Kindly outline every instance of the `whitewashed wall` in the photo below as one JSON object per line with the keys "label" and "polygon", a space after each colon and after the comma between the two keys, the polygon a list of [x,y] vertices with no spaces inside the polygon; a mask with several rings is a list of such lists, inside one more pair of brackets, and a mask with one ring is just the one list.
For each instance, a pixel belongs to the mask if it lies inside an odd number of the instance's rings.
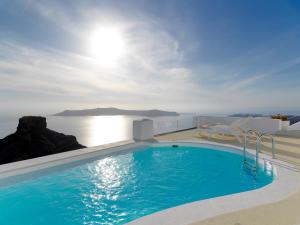
{"label": "whitewashed wall", "polygon": [[[248,127],[250,129],[254,129],[263,132],[273,133],[277,131],[281,130],[281,121],[279,120],[275,120],[270,118],[264,117],[260,117],[262,118],[251,118],[249,122]],[[198,127],[206,125],[222,124],[229,125],[233,122],[238,119],[241,119],[238,117],[223,117],[203,116],[199,116],[197,120],[197,125]]]}
{"label": "whitewashed wall", "polygon": [[300,122],[298,122],[294,124],[290,126],[289,126],[288,130],[299,130],[300,132]]}
{"label": "whitewashed wall", "polygon": [[[237,117],[215,116],[187,116],[181,117],[163,117],[151,119],[153,120],[153,135],[156,135],[169,133],[183,130],[190,129],[206,125],[210,125],[221,124],[229,125],[236,120],[241,118]],[[248,125],[248,129],[253,129],[257,130],[261,132],[273,133],[277,133],[279,134],[282,130],[282,125],[280,120],[276,120],[266,117],[255,118],[251,118]],[[300,131],[297,131],[297,136]]]}
{"label": "whitewashed wall", "polygon": [[[188,117],[161,118],[153,119],[153,123],[154,135],[162,134],[179,131],[181,130],[190,129],[206,125],[222,124],[229,125],[236,120],[241,118],[237,117],[230,117],[222,116],[224,117],[208,116],[186,116]],[[251,118],[249,122],[248,129],[255,129],[259,131],[264,132],[273,133],[281,130],[281,120],[275,120],[265,117],[261,118]]]}
{"label": "whitewashed wall", "polygon": [[[206,125],[222,124],[229,125],[236,120],[241,118],[237,117],[230,117],[222,116],[224,117],[208,116],[188,116],[184,117],[175,117],[157,118],[153,119],[153,134],[155,135],[162,134],[179,131],[183,130],[190,129]],[[274,133],[281,130],[282,126],[280,120],[276,120],[266,117],[259,118],[251,118],[248,125],[248,129],[254,129],[263,132]]]}
{"label": "whitewashed wall", "polygon": [[133,139],[137,141],[142,141],[150,139],[154,138],[153,137],[153,120],[147,119],[143,119],[141,120],[134,120],[133,123]]}
{"label": "whitewashed wall", "polygon": [[300,138],[300,122],[298,122],[294,124],[290,126],[289,126],[287,130],[284,130],[277,132],[277,134],[290,137],[299,138]]}
{"label": "whitewashed wall", "polygon": [[262,132],[274,133],[282,129],[281,120],[277,120],[269,118],[265,118],[263,117],[261,118],[252,118],[249,123],[249,128],[251,129],[255,129]]}

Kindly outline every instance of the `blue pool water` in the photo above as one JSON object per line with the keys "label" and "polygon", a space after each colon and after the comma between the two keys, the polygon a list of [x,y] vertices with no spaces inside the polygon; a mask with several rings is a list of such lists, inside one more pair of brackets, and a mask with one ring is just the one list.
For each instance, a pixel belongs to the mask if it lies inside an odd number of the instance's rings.
{"label": "blue pool water", "polygon": [[256,180],[242,168],[242,155],[221,151],[217,151],[207,147],[194,147],[180,146],[176,147],[153,147],[111,156],[78,166],[26,181],[0,189],[0,224],[11,225],[49,225],[106,224],[119,225],[158,211],[164,209],[199,200],[241,192],[259,188],[272,182],[273,176],[262,168]]}

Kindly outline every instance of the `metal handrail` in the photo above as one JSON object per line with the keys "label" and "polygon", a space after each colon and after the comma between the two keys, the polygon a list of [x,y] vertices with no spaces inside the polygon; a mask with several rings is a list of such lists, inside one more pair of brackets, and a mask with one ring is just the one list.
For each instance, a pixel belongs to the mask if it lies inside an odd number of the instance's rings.
{"label": "metal handrail", "polygon": [[254,130],[247,130],[249,131],[244,131],[244,141],[243,150],[244,162],[246,160],[246,156],[247,142],[247,135],[253,133],[257,134],[256,133],[256,131]]}
{"label": "metal handrail", "polygon": [[256,137],[256,146],[255,163],[255,169],[256,173],[257,173],[259,166],[259,153],[261,152],[260,149],[261,139],[264,137],[270,137],[272,142],[272,158],[275,159],[275,141],[273,135],[267,133],[263,133],[256,130],[249,130],[244,132],[244,145],[243,150],[244,162],[246,165],[247,161],[246,163],[247,156],[246,158],[247,142],[247,138],[248,134],[254,134]]}
{"label": "metal handrail", "polygon": [[261,133],[259,139],[260,137],[260,141],[261,143],[261,139],[264,137],[268,137],[271,138],[272,146],[272,158],[274,159],[276,158],[275,151],[275,141],[274,136],[268,133]]}
{"label": "metal handrail", "polygon": [[246,156],[247,142],[247,138],[248,134],[254,134],[256,137],[256,146],[255,163],[255,172],[257,173],[259,165],[259,143],[260,141],[258,137],[259,137],[259,132],[256,130],[252,129],[252,130],[245,131],[244,134],[244,144],[243,153],[244,159],[244,163],[248,163],[246,161],[247,157]]}

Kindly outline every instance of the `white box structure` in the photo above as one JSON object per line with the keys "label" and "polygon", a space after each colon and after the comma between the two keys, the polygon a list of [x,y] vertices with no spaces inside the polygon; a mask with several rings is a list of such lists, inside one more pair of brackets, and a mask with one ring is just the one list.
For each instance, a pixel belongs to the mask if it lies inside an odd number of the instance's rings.
{"label": "white box structure", "polygon": [[141,120],[134,120],[133,123],[133,139],[136,141],[141,141],[148,140],[153,138],[154,131],[153,126],[153,121],[149,119],[145,119]]}

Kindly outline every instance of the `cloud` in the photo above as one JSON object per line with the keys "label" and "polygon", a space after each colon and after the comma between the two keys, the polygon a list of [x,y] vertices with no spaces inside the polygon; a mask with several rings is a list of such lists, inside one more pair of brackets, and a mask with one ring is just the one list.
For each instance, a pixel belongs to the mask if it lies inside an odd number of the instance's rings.
{"label": "cloud", "polygon": [[[272,96],[263,97],[255,95],[266,90],[257,90],[258,84],[268,84],[273,76],[287,69],[299,64],[299,57],[283,61],[276,65],[266,66],[264,60],[273,56],[272,47],[260,47],[248,51],[232,59],[226,59],[221,63],[199,60],[195,54],[190,54],[190,50],[197,51],[197,44],[178,39],[168,28],[168,23],[148,14],[139,15],[137,20],[125,15],[117,15],[112,12],[109,16],[101,14],[101,11],[96,11],[84,3],[73,4],[69,10],[58,1],[29,1],[26,7],[30,10],[37,12],[45,21],[45,25],[52,23],[77,37],[78,42],[72,44],[78,47],[72,50],[64,50],[54,45],[41,47],[28,45],[25,40],[21,42],[12,39],[8,40],[2,40],[0,44],[0,99],[5,108],[12,108],[21,110],[25,107],[23,97],[26,96],[26,108],[49,110],[55,111],[68,108],[82,108],[102,106],[114,106],[126,108],[157,108],[175,110],[183,112],[229,112],[264,106],[275,107],[277,103],[270,101],[274,98],[282,99],[281,94],[269,88],[267,93],[272,93]],[[86,48],[88,35],[93,27],[105,24],[116,26],[122,31],[126,40],[127,52],[117,66],[109,68],[99,65],[95,59],[91,58]],[[290,105],[295,99],[294,95],[288,91],[285,95]]]}
{"label": "cloud", "polygon": [[262,75],[251,76],[251,77],[239,80],[236,80],[230,83],[228,83],[225,85],[223,86],[227,87],[228,90],[232,91],[236,91],[240,90],[244,88],[248,88],[249,86],[253,85],[262,79],[266,78],[267,76],[266,74],[262,74]]}
{"label": "cloud", "polygon": [[[7,91],[35,93],[42,96],[52,96],[53,102],[60,98],[80,98],[84,102],[86,98],[94,100],[95,103],[112,104],[125,104],[127,101],[127,106],[136,105],[140,105],[141,108],[146,107],[150,108],[159,107],[168,108],[168,103],[175,102],[179,103],[178,108],[185,95],[188,98],[191,87],[197,87],[189,78],[190,77],[189,70],[180,64],[181,59],[181,55],[177,47],[176,40],[163,30],[156,30],[157,35],[147,38],[151,31],[140,30],[145,28],[137,27],[127,33],[135,37],[130,40],[134,43],[129,45],[130,51],[118,68],[106,68],[102,67],[93,59],[85,55],[76,54],[68,52],[64,52],[54,49],[37,49],[15,42],[5,42],[0,45],[0,50],[5,56],[0,62],[1,89]],[[41,96],[40,102],[36,102],[36,104],[44,104]],[[66,102],[66,106],[73,104],[70,102]]]}

